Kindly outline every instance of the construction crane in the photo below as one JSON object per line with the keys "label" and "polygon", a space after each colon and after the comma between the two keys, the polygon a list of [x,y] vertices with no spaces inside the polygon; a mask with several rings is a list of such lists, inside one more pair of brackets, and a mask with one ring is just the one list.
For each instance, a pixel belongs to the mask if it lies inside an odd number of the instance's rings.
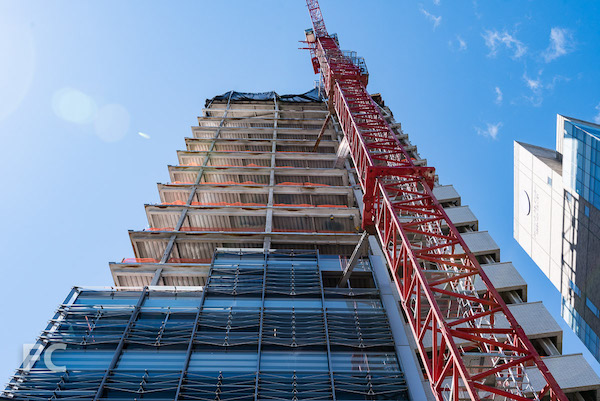
{"label": "construction crane", "polygon": [[[433,194],[434,168],[416,165],[408,152],[397,137],[366,89],[368,73],[364,64],[355,54],[340,51],[337,36],[328,34],[317,0],[307,0],[313,28],[306,31],[306,41],[311,52],[313,68],[321,75],[331,115],[336,117],[350,148],[350,154],[364,194],[363,229],[378,236],[392,274],[426,374],[437,400],[539,400],[544,399],[567,401],[566,397],[520,326]],[[545,384],[541,391],[536,391],[527,374],[537,367]],[[476,279],[485,285],[485,291],[475,291]],[[442,226],[449,228],[447,234],[442,230]]]}

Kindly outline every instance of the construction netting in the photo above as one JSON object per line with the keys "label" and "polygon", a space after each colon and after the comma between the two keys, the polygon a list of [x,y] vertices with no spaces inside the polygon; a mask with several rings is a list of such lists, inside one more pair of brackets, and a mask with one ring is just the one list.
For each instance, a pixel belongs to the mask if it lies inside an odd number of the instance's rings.
{"label": "construction netting", "polygon": [[299,103],[320,102],[324,100],[317,87],[307,92],[300,94],[292,94],[278,95],[275,91],[253,93],[249,92],[245,92],[229,91],[221,95],[216,96],[210,99],[206,99],[205,107],[209,107],[213,101],[227,101],[231,96],[231,101],[269,101],[277,100],[282,102]]}

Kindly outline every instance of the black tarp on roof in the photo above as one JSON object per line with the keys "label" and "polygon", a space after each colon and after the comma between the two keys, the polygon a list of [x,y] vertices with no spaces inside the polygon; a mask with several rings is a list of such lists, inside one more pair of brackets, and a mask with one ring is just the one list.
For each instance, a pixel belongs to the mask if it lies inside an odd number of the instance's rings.
{"label": "black tarp on roof", "polygon": [[298,103],[307,102],[318,102],[323,101],[323,97],[319,93],[319,89],[315,88],[310,91],[306,92],[302,94],[293,94],[281,95],[279,98],[280,101],[287,102],[294,102]]}
{"label": "black tarp on roof", "polygon": [[206,99],[205,106],[206,108],[214,101],[227,101],[231,95],[231,101],[261,101],[274,100],[276,99],[283,102],[301,103],[310,102],[318,102],[323,101],[323,97],[321,97],[317,88],[301,94],[292,94],[278,95],[275,91],[252,93],[245,92],[229,91],[221,95],[216,96],[210,99]]}

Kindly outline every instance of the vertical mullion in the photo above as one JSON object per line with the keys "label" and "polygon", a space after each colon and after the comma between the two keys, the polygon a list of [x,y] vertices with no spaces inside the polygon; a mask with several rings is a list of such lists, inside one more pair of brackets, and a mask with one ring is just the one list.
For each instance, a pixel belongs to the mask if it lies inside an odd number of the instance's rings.
{"label": "vertical mullion", "polygon": [[264,315],[265,303],[266,281],[267,273],[267,269],[269,254],[268,250],[264,249],[264,265],[262,289],[261,300],[260,319],[259,324],[259,332],[257,354],[256,372],[255,381],[255,389],[254,400],[258,401],[259,381],[261,356],[262,346],[262,338]]}
{"label": "vertical mullion", "polygon": [[271,240],[273,213],[274,196],[275,176],[277,142],[277,134],[279,111],[277,98],[275,95],[274,100],[274,118],[272,142],[269,187],[268,199],[265,224],[265,236],[263,246],[266,253],[270,248],[271,244]]}
{"label": "vertical mullion", "polygon": [[104,387],[110,375],[115,368],[120,356],[132,326],[135,321],[136,320],[144,300],[148,291],[148,287],[144,287],[139,298],[137,303],[132,313],[125,329],[121,337],[117,347],[114,353],[110,363],[104,375],[96,393],[94,397],[94,401],[97,401],[101,397],[104,390]]}
{"label": "vertical mullion", "polygon": [[182,389],[183,382],[186,376],[190,361],[193,350],[193,344],[194,340],[197,330],[204,303],[212,275],[216,254],[213,258],[206,282],[202,293],[200,303],[195,318],[194,323],[189,341],[183,368],[180,375],[174,400],[175,401],[179,400]]}
{"label": "vertical mullion", "polygon": [[[195,185],[199,185],[204,172],[204,169],[208,164],[209,159],[215,147],[216,142],[219,138],[221,129],[222,129],[226,119],[231,106],[231,99],[233,91],[229,94],[227,105],[222,118],[217,128],[214,136],[210,146],[206,153],[206,157],[200,169],[195,181]],[[191,205],[192,194],[188,200],[188,205]],[[195,192],[195,187],[194,185],[192,192]]]}
{"label": "vertical mullion", "polygon": [[332,392],[332,397],[333,401],[336,401],[336,396],[334,379],[333,374],[333,368],[331,356],[331,349],[329,336],[327,315],[325,303],[323,281],[322,273],[320,267],[320,255],[318,250],[316,250],[316,255],[317,267],[319,274],[320,287],[322,306],[323,320],[324,324],[327,352],[330,381]]}
{"label": "vertical mullion", "polygon": [[[207,164],[211,153],[215,146],[216,141],[220,135],[220,131],[224,123],[231,105],[231,99],[233,92],[232,90],[228,98],[227,105],[219,125],[217,128],[209,149],[206,153],[206,156],[202,166],[200,168],[193,186],[191,187],[189,196],[185,206],[182,211],[178,221],[174,230],[176,232],[180,230],[183,225],[189,207],[196,192],[196,187],[200,182],[204,172],[204,168]],[[178,234],[173,234],[170,238],[169,242],[159,263],[162,264],[167,263],[172,251],[177,235]]]}

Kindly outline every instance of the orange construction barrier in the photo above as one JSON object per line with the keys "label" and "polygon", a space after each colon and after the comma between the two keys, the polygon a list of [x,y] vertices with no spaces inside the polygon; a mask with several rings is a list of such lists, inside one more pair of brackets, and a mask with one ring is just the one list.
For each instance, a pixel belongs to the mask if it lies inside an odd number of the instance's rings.
{"label": "orange construction barrier", "polygon": [[165,205],[186,205],[186,202],[181,200],[176,200],[172,202],[163,202],[160,204]]}
{"label": "orange construction barrier", "polygon": [[266,204],[254,203],[249,203],[235,202],[231,203],[225,202],[213,202],[215,203],[207,202],[192,202],[191,204],[195,206],[266,206]]}
{"label": "orange construction barrier", "polygon": [[314,207],[314,205],[308,204],[275,204],[272,206],[279,207]]}
{"label": "orange construction barrier", "polygon": [[319,186],[328,187],[331,185],[325,184],[315,183],[307,182],[303,183],[293,182],[282,182],[275,185],[280,185],[299,186]]}
{"label": "orange construction barrier", "polygon": [[157,263],[160,261],[159,260],[152,258],[123,258],[122,262],[120,263]]}
{"label": "orange construction barrier", "polygon": [[143,231],[173,231],[174,229],[174,227],[149,227],[151,228],[147,228]]}
{"label": "orange construction barrier", "polygon": [[315,186],[328,187],[331,185],[325,184],[315,183],[307,182],[303,184],[306,186]]}
{"label": "orange construction barrier", "polygon": [[336,205],[328,204],[324,204],[322,205],[317,205],[317,207],[335,208],[348,208],[348,206],[346,205]]}
{"label": "orange construction barrier", "polygon": [[193,182],[187,182],[175,181],[170,184],[193,184]]}
{"label": "orange construction barrier", "polygon": [[221,182],[205,182],[201,184],[208,185],[261,185],[263,186],[268,184],[261,184],[251,181],[238,182],[230,181],[225,181]]}
{"label": "orange construction barrier", "polygon": [[180,231],[192,232],[197,231],[216,231],[239,232],[244,232],[248,231],[253,232],[258,232],[263,231],[264,227],[259,227],[255,228],[249,227],[238,227],[234,228],[230,227],[181,227]]}

